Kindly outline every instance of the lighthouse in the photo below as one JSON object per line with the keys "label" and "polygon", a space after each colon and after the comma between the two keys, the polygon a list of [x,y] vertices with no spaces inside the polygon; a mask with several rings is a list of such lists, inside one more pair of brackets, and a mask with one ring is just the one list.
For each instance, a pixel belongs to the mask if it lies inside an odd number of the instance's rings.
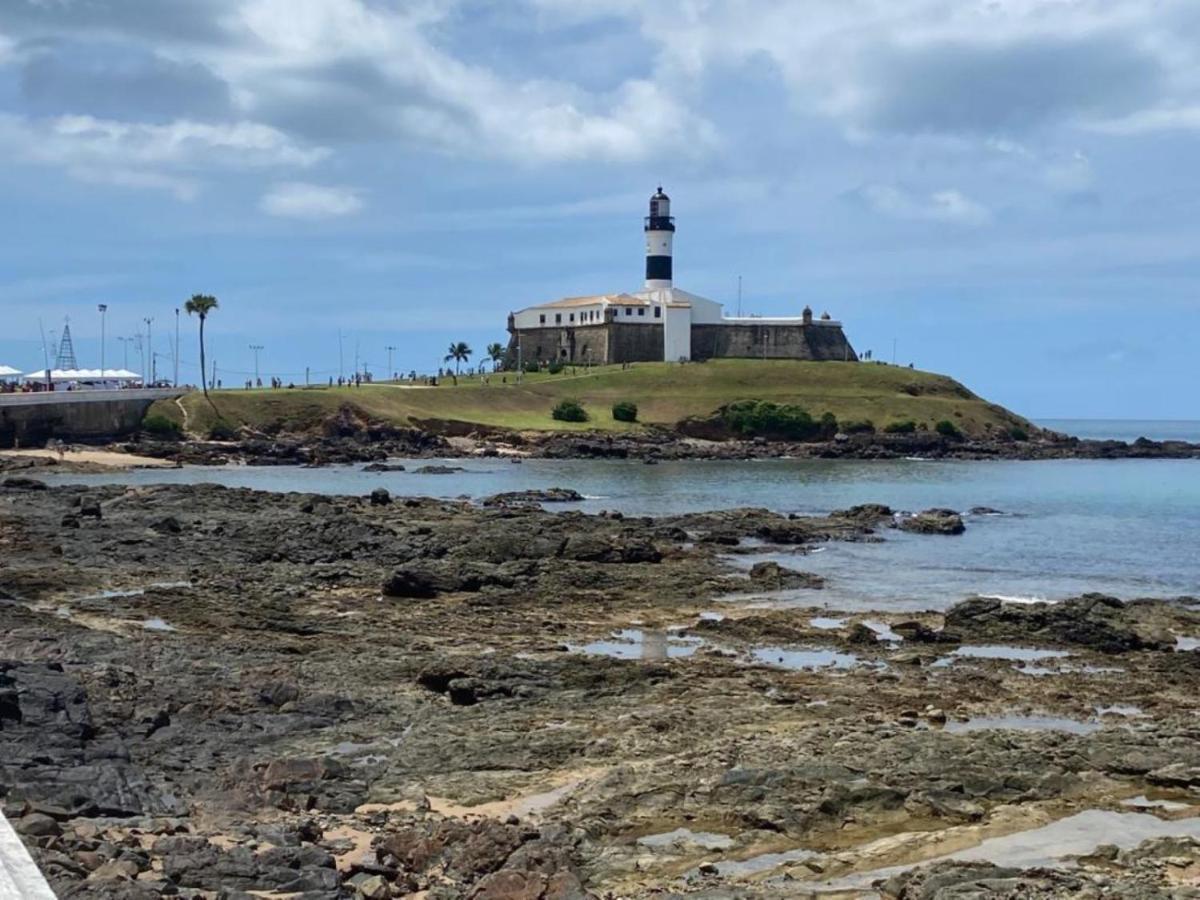
{"label": "lighthouse", "polygon": [[649,202],[649,214],[646,218],[644,229],[646,237],[646,263],[645,286],[646,290],[667,289],[672,288],[672,245],[675,228],[674,221],[670,213],[670,198],[663,192],[661,184]]}

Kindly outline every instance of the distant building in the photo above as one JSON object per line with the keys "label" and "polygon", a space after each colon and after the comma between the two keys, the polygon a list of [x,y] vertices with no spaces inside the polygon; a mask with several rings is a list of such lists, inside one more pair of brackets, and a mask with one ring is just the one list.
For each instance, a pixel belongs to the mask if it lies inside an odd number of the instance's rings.
{"label": "distant building", "polygon": [[845,336],[841,324],[826,313],[816,319],[807,306],[798,317],[728,317],[721,304],[673,286],[673,240],[676,224],[670,213],[670,200],[660,187],[649,201],[649,214],[645,220],[646,252],[645,285],[641,291],[565,298],[509,314],[508,323],[510,340],[505,364],[511,367],[531,361],[603,364],[642,361],[680,361],[716,358],[747,358],[857,361],[857,356]]}

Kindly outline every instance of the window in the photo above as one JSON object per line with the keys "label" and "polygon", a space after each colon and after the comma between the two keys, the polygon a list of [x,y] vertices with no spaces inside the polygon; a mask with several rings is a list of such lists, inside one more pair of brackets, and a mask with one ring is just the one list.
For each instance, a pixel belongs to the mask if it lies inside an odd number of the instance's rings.
{"label": "window", "polygon": [[626,307],[625,310],[625,315],[627,316],[631,316],[633,311],[631,307]]}
{"label": "window", "polygon": [[654,318],[661,318],[662,307],[656,306],[654,309]]}
{"label": "window", "polygon": [[546,322],[546,315],[544,314],[540,314],[539,317],[539,323],[544,325]]}
{"label": "window", "polygon": [[575,320],[575,314],[570,312],[569,317],[569,321],[573,323]]}
{"label": "window", "polygon": [[645,308],[639,307],[637,312],[639,316],[644,316],[645,314]]}
{"label": "window", "polygon": [[555,323],[557,324],[561,324],[562,318],[561,313],[556,313],[555,316]]}

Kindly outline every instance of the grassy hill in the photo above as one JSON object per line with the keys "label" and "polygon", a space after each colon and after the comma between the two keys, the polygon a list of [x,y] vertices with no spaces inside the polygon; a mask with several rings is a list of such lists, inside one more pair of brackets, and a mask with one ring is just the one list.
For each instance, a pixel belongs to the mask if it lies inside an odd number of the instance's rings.
{"label": "grassy hill", "polygon": [[[716,360],[700,364],[639,363],[627,368],[611,366],[527,375],[517,384],[515,374],[460,378],[457,387],[449,380],[434,388],[378,384],[359,387],[268,390],[229,390],[211,393],[216,412],[198,391],[175,401],[160,401],[150,410],[184,424],[191,434],[204,434],[220,418],[233,425],[296,432],[313,430],[346,403],[374,418],[398,424],[449,421],[520,430],[628,430],[650,425],[672,426],[684,418],[708,416],[723,405],[737,400],[756,399],[799,405],[815,417],[831,411],[841,422],[871,420],[880,431],[891,422],[909,419],[931,428],[942,419],[953,421],[964,433],[981,435],[995,428],[1031,427],[1026,420],[977,396],[947,376],[880,364],[759,360]],[[551,408],[563,398],[581,401],[592,417],[588,423],[563,423],[550,418]],[[613,421],[610,410],[617,400],[630,400],[638,405],[640,426]]]}

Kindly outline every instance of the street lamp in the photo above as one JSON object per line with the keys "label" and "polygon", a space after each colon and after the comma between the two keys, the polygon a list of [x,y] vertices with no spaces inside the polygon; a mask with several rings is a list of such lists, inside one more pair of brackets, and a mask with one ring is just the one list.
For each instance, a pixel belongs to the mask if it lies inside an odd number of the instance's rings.
{"label": "street lamp", "polygon": [[180,310],[177,306],[174,311],[175,313],[175,336],[174,359],[174,371],[173,386],[178,389],[179,375],[179,346]]}
{"label": "street lamp", "polygon": [[[147,317],[143,320],[147,326],[147,349],[151,363],[150,381],[152,386],[156,380],[154,369],[154,359],[152,339],[152,327],[153,318]],[[143,373],[143,380],[145,377],[145,373]]]}
{"label": "street lamp", "polygon": [[102,383],[105,376],[105,352],[106,320],[107,304],[98,304],[98,308],[101,318],[101,335],[100,358],[100,379]]}
{"label": "street lamp", "polygon": [[398,348],[392,345],[389,345],[384,348],[388,351],[388,360],[387,379],[392,381],[393,375],[393,353]]}
{"label": "street lamp", "polygon": [[259,344],[253,344],[248,347],[254,352],[255,362],[255,380],[256,386],[261,386],[261,381],[259,375],[259,351],[265,349],[263,345]]}
{"label": "street lamp", "polygon": [[129,337],[119,336],[118,339],[121,343],[123,348],[123,366],[125,370],[128,370],[129,363],[128,360],[128,348],[129,344],[133,339]]}

